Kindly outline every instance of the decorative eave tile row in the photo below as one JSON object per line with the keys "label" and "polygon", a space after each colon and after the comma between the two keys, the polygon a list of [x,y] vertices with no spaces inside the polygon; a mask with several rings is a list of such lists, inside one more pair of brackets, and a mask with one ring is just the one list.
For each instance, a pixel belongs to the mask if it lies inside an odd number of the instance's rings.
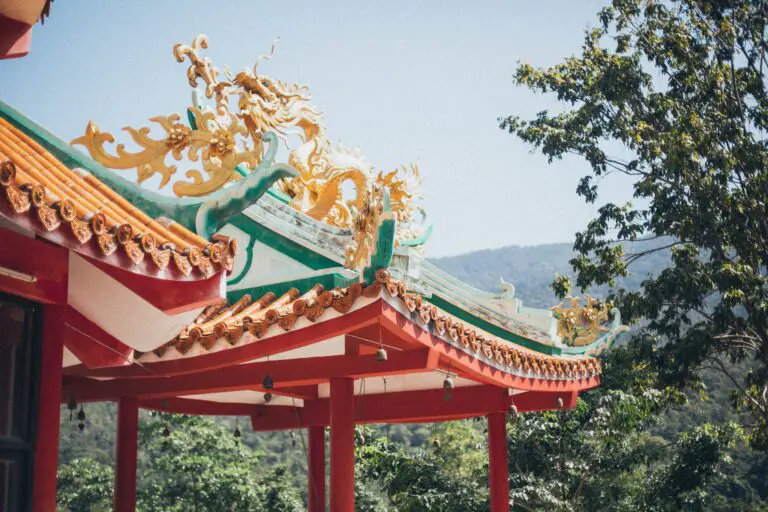
{"label": "decorative eave tile row", "polygon": [[484,334],[470,324],[457,320],[425,300],[418,294],[408,293],[403,282],[392,279],[387,270],[378,270],[376,276],[376,280],[370,287],[386,288],[389,294],[402,300],[407,310],[414,314],[440,337],[451,340],[477,356],[481,355],[509,369],[511,373],[516,373],[549,379],[574,379],[589,375],[599,375],[601,371],[600,360],[592,358],[566,358],[546,355],[516,347],[507,342],[497,340],[493,336]]}
{"label": "decorative eave tile row", "polygon": [[[185,328],[175,339],[153,351],[157,357],[162,358],[172,349],[183,355],[187,354],[194,345],[199,344],[206,351],[211,349],[217,340],[224,339],[231,346],[236,346],[246,331],[256,338],[262,338],[275,323],[284,331],[291,331],[300,317],[306,318],[311,322],[317,321],[327,309],[331,308],[342,314],[349,312],[357,299],[364,294],[365,290],[361,284],[357,283],[348,287],[325,290],[320,283],[301,296],[298,289],[294,288],[278,298],[271,291],[254,302],[250,295],[245,295],[235,303],[219,309],[212,314],[213,309],[205,310],[195,322]],[[137,359],[141,361],[140,355]]]}
{"label": "decorative eave tile row", "polygon": [[98,212],[79,216],[75,198],[60,198],[48,191],[44,185],[30,181],[19,185],[16,166],[11,160],[0,161],[0,185],[5,193],[0,198],[6,201],[16,215],[28,214],[35,218],[42,229],[47,232],[65,229],[78,244],[95,243],[102,256],[107,257],[121,250],[135,266],[141,263],[147,258],[152,261],[158,271],[163,271],[170,267],[186,277],[196,271],[203,277],[209,277],[219,270],[231,270],[236,249],[233,240],[206,244],[202,247],[195,245],[182,245],[158,234],[156,230],[138,231],[131,222],[110,223],[105,214]]}
{"label": "decorative eave tile row", "polygon": [[405,283],[392,278],[387,270],[379,270],[373,283],[366,286],[355,284],[350,287],[326,290],[319,284],[300,297],[298,289],[293,289],[277,299],[270,292],[255,301],[247,295],[228,307],[212,307],[202,313],[198,319],[173,340],[153,352],[161,360],[171,349],[183,355],[197,344],[208,352],[220,338],[233,347],[237,345],[246,331],[256,338],[262,338],[275,323],[284,331],[290,331],[302,315],[312,323],[321,318],[326,309],[331,308],[343,314],[347,313],[359,297],[376,298],[386,292],[390,297],[400,299],[407,310],[416,315],[434,333],[461,346],[468,352],[493,361],[511,373],[550,379],[572,379],[601,374],[600,361],[592,358],[567,358],[545,355],[516,347],[480,332],[470,325],[449,316],[417,295],[407,292]]}
{"label": "decorative eave tile row", "polygon": [[220,270],[231,270],[236,249],[235,241],[223,238],[211,243],[177,224],[170,222],[166,225],[150,217],[89,173],[68,168],[45,149],[5,119],[0,117],[0,189],[0,208],[10,215],[29,215],[29,227],[44,234],[61,230],[65,242],[76,249],[85,244],[95,244],[96,250],[89,253],[106,257],[123,253],[134,266],[141,264],[144,271],[163,274],[167,269],[179,276],[208,277]]}

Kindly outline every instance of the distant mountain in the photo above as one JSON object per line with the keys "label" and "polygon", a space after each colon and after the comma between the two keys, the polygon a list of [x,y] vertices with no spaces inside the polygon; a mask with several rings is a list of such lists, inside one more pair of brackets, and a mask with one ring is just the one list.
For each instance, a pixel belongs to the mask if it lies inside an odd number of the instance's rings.
{"label": "distant mountain", "polygon": [[[560,243],[532,246],[511,246],[495,249],[478,251],[456,256],[430,259],[435,264],[443,270],[463,281],[483,290],[490,291],[499,291],[499,278],[515,285],[517,297],[523,299],[525,306],[549,308],[559,302],[549,286],[557,274],[572,274],[568,261],[574,256],[571,244]],[[631,275],[619,281],[619,285],[631,290],[638,289],[645,278],[661,271],[669,265],[669,252],[665,250],[640,259],[630,268]],[[669,242],[661,240],[652,242],[637,242],[627,247],[626,251],[643,250]],[[608,291],[604,288],[590,291],[597,295],[603,295]]]}
{"label": "distant mountain", "polygon": [[535,246],[512,246],[496,249],[478,251],[456,256],[431,259],[432,262],[451,275],[480,289],[488,291],[498,291],[500,277],[513,284],[516,290],[516,295],[524,300],[525,305],[533,307],[550,307],[556,303],[556,298],[549,286],[557,273],[566,274],[570,268],[568,261],[573,255],[571,244],[561,243]]}

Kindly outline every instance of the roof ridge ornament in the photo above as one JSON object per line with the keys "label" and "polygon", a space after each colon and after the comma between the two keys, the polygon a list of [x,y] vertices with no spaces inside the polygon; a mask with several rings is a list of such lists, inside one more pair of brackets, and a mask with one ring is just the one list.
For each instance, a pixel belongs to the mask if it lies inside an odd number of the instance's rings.
{"label": "roof ridge ornament", "polygon": [[[273,43],[270,53],[258,58],[253,70],[246,69],[233,75],[225,70],[223,76],[203,52],[208,47],[208,37],[199,34],[190,45],[176,44],[172,53],[178,62],[189,61],[187,76],[189,84],[194,90],[203,82],[205,97],[214,102],[213,106],[192,105],[188,108],[189,126],[183,124],[178,114],[150,118],[166,132],[160,139],[151,138],[147,127],[125,129],[140,150],[131,153],[120,143],[111,154],[105,146],[115,142],[113,135],[99,130],[93,122],[89,122],[84,135],[73,140],[72,144],[82,145],[95,160],[109,168],[125,170],[136,169],[139,184],[158,173],[161,177],[161,188],[171,182],[177,169],[166,162],[169,155],[176,161],[188,160],[201,163],[202,169],[187,170],[183,179],[174,180],[173,192],[179,197],[206,196],[253,172],[267,155],[264,137],[271,132],[291,149],[288,141],[298,139],[300,143],[290,151],[287,163],[297,171],[297,176],[282,180],[278,187],[291,197],[291,206],[315,219],[344,228],[352,228],[354,211],[359,211],[366,195],[376,185],[389,189],[393,215],[397,218],[404,240],[418,236],[412,222],[419,208],[414,203],[419,198],[413,189],[420,184],[418,166],[403,167],[390,172],[377,172],[355,151],[332,145],[326,135],[322,115],[310,103],[311,98],[307,86],[282,82],[256,72],[256,65],[273,57],[277,40]],[[355,191],[353,197],[345,197],[347,183],[353,183]]]}
{"label": "roof ridge ornament", "polygon": [[601,346],[596,348],[604,349],[602,342],[604,338],[609,337],[614,340],[617,334],[629,329],[621,324],[620,311],[586,293],[582,302],[582,298],[569,296],[557,305],[551,308],[553,315],[556,320],[556,332],[564,344],[570,347],[586,347],[601,342]]}

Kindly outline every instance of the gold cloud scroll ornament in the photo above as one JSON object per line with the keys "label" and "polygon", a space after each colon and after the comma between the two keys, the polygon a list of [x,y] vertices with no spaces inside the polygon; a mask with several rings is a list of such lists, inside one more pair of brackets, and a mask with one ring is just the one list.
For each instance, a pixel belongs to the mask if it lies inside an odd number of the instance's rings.
{"label": "gold cloud scroll ornament", "polygon": [[600,335],[610,331],[609,323],[609,306],[603,303],[589,295],[585,294],[583,303],[579,297],[568,297],[562,302],[551,309],[557,322],[557,334],[566,345],[577,347],[589,345],[596,341]]}

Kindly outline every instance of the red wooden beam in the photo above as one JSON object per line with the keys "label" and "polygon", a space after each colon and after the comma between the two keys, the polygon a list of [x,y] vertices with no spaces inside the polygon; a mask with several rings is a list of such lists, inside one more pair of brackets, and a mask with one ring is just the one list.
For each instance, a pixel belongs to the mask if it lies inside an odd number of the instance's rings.
{"label": "red wooden beam", "polygon": [[158,278],[138,273],[109,264],[94,258],[88,258],[89,262],[128,288],[154,306],[169,315],[173,315],[207,306],[221,300],[222,281],[226,279],[226,272],[219,272],[207,279],[193,280],[175,280]]}
{"label": "red wooden beam", "polygon": [[49,512],[56,509],[57,472],[59,441],[60,408],[58,403],[62,384],[61,371],[64,343],[63,335],[65,312],[65,307],[60,305],[46,305],[43,312],[42,347],[39,364],[40,368],[39,389],[37,399],[37,423],[35,431],[35,445],[32,483],[33,487],[31,512]]}
{"label": "red wooden beam", "polygon": [[120,341],[96,325],[79,312],[70,306],[67,310],[66,315],[65,346],[88,368],[97,368],[112,367],[130,364],[133,356],[133,349]]}
{"label": "red wooden beam", "polygon": [[355,460],[354,448],[355,426],[355,408],[354,381],[349,378],[332,378],[330,384],[330,453],[330,508],[335,512],[355,512],[355,476],[354,472]]}
{"label": "red wooden beam", "polygon": [[308,468],[307,472],[308,480],[308,512],[325,512],[326,506],[325,451],[325,429],[321,426],[310,426],[308,430]]}
{"label": "red wooden beam", "polygon": [[135,396],[146,398],[160,398],[187,395],[242,390],[263,390],[262,380],[270,374],[276,389],[324,383],[335,377],[357,378],[375,376],[404,374],[434,370],[437,366],[437,353],[428,350],[391,353],[387,361],[377,361],[375,355],[357,356],[336,356],[281,360],[242,364],[220,369],[203,372],[190,376],[160,377],[98,381],[86,378],[66,377],[63,401],[71,395],[80,401],[94,401],[111,400],[118,397]]}
{"label": "red wooden beam", "polygon": [[519,413],[530,412],[534,412],[560,409],[558,399],[562,400],[562,409],[571,409],[575,408],[578,397],[578,392],[574,391],[562,392],[537,392],[533,391],[509,396],[509,405],[515,405]]}
{"label": "red wooden beam", "polygon": [[476,381],[507,388],[535,391],[558,391],[562,392],[583,390],[598,386],[600,381],[598,375],[587,378],[560,380],[525,377],[514,375],[498,369],[469,354],[423,329],[400,313],[396,308],[383,301],[381,321],[383,327],[395,334],[401,336],[407,336],[418,341],[424,346],[435,350],[450,360],[452,366],[464,372]]}
{"label": "red wooden beam", "polygon": [[138,427],[139,419],[139,408],[136,400],[132,398],[125,398],[118,401],[117,427],[115,451],[114,512],[136,512],[137,476]]}
{"label": "red wooden beam", "polygon": [[[506,413],[513,402],[520,413],[558,409],[557,398],[563,398],[563,410],[575,407],[576,393],[562,393],[528,392],[508,397],[506,390],[489,386],[458,387],[450,392],[450,399],[446,400],[445,390],[422,390],[370,395],[355,398],[355,413],[356,423],[414,423],[451,421],[497,413]],[[262,405],[239,403],[225,403],[185,398],[167,398],[163,399],[144,399],[139,402],[141,408],[184,414],[230,416],[250,416],[254,430],[262,431],[298,429],[313,426],[327,426],[329,422],[329,412],[328,399],[305,400],[305,407]]]}
{"label": "red wooden beam", "polygon": [[[202,355],[166,361],[151,362],[112,369],[90,370],[81,366],[64,369],[66,375],[122,378],[127,377],[140,377],[151,378],[159,376],[176,376],[229,367],[317,343],[339,335],[355,331],[360,328],[377,322],[382,302],[378,301],[347,314],[325,321],[320,321],[307,327],[293,330],[246,344]],[[280,330],[276,326],[271,329]]]}
{"label": "red wooden beam", "polygon": [[0,291],[27,298],[38,302],[47,303],[66,304],[67,297],[69,250],[32,237],[24,235],[6,228],[0,228]]}
{"label": "red wooden beam", "polygon": [[0,14],[0,60],[5,59],[19,58],[28,54],[31,46],[32,25],[27,23],[10,18]]}
{"label": "red wooden beam", "polygon": [[505,413],[498,412],[487,415],[487,426],[489,461],[489,472],[490,504],[491,512],[509,512],[510,508],[509,497],[508,458],[508,449],[506,425],[507,421]]}
{"label": "red wooden beam", "polygon": [[169,413],[196,415],[231,416],[251,416],[254,412],[255,408],[253,404],[215,402],[197,399],[179,398],[167,398],[163,399],[143,399],[139,401],[140,408]]}
{"label": "red wooden beam", "polygon": [[[448,421],[485,415],[491,413],[506,413],[508,409],[508,390],[489,386],[457,387],[447,393],[442,389],[410,391],[374,394],[355,397],[354,408],[355,423],[412,423]],[[265,431],[304,428],[312,425],[329,426],[330,418],[329,398],[312,401],[305,401],[303,408],[283,408],[277,411],[271,406],[256,406],[252,416],[252,423],[254,431]]]}

